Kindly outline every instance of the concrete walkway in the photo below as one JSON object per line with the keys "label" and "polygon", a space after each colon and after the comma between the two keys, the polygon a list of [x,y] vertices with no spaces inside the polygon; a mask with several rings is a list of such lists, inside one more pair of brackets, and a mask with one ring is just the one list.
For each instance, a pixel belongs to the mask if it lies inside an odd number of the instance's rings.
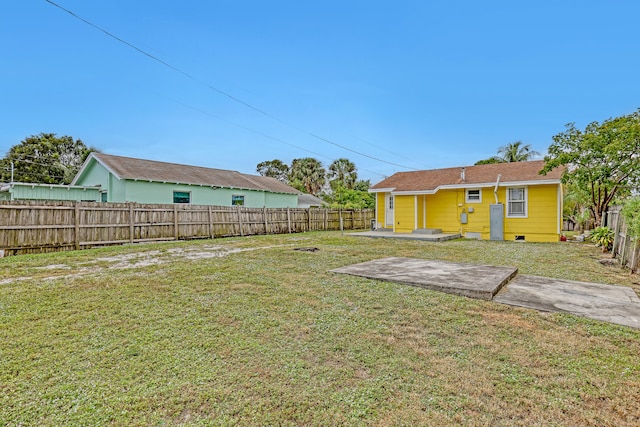
{"label": "concrete walkway", "polygon": [[494,301],[511,305],[552,312],[562,312],[632,327],[640,329],[640,299],[632,289],[626,287],[565,280],[523,275],[519,275],[495,297]]}
{"label": "concrete walkway", "polygon": [[456,263],[408,258],[390,257],[330,270],[335,273],[349,274],[374,279],[396,282],[463,296],[495,301],[500,303],[543,311],[562,312],[640,329],[640,299],[632,289],[624,287],[523,275],[517,275],[517,267],[499,267]]}

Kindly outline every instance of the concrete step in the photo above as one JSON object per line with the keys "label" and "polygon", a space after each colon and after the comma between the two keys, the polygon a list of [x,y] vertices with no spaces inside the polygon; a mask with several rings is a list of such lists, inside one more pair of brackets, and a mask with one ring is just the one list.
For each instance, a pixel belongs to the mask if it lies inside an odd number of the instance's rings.
{"label": "concrete step", "polygon": [[412,231],[412,233],[417,234],[442,234],[442,229],[426,228],[422,229],[417,229]]}

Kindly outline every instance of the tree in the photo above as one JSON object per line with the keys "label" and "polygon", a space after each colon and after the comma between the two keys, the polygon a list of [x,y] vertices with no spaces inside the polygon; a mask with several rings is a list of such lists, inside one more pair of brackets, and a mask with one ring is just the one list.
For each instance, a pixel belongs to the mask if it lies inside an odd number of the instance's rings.
{"label": "tree", "polygon": [[541,154],[531,149],[531,145],[529,144],[523,145],[522,141],[517,141],[498,148],[498,154],[503,162],[521,162],[531,160]]}
{"label": "tree", "polygon": [[375,209],[375,196],[367,191],[371,185],[370,180],[359,180],[354,183],[353,188],[349,189],[337,181],[332,184],[332,190],[330,193],[323,195],[324,200],[328,203],[331,208],[354,209]]}
{"label": "tree", "polygon": [[487,159],[481,160],[476,162],[475,165],[503,163],[528,161],[540,156],[540,153],[531,149],[531,145],[529,144],[523,145],[522,141],[517,141],[498,148],[498,156],[493,156]]}
{"label": "tree", "polygon": [[601,224],[603,214],[614,200],[626,196],[640,184],[640,110],[631,114],[606,120],[602,123],[592,122],[582,131],[576,128],[574,123],[566,124],[566,130],[553,137],[554,143],[549,147],[548,154],[545,158],[545,165],[541,173],[545,174],[555,168],[565,166],[566,168],[562,178],[563,182],[573,184],[588,194],[588,204],[597,225]]}
{"label": "tree", "polygon": [[357,179],[357,171],[354,163],[345,158],[341,158],[332,162],[329,168],[328,176],[330,180],[331,188],[335,190],[336,188],[341,187],[348,189],[353,189]]}
{"label": "tree", "polygon": [[589,193],[584,189],[574,184],[568,183],[564,186],[563,205],[563,218],[572,222],[578,226],[578,230],[582,231],[586,229],[589,221],[592,217],[589,203],[590,197]]}
{"label": "tree", "polygon": [[13,162],[13,181],[18,182],[44,183],[51,184],[69,184],[79,170],[87,156],[93,151],[99,151],[92,147],[88,147],[79,139],[75,140],[70,136],[58,136],[52,133],[41,133],[37,135],[32,135],[11,148],[4,158],[0,160],[0,180],[6,182],[11,181],[11,166]]}
{"label": "tree", "polygon": [[291,185],[300,190],[310,194],[317,195],[326,183],[326,172],[319,161],[313,158],[303,158],[299,159],[293,159],[291,167],[289,180]]}
{"label": "tree", "polygon": [[353,189],[350,189],[340,186],[334,190],[333,190],[331,194],[326,196],[325,199],[329,204],[331,208],[354,209],[375,209],[375,199],[373,195],[365,191],[361,191]]}
{"label": "tree", "polygon": [[371,186],[371,184],[370,180],[359,180],[355,182],[354,188],[355,190],[363,192],[368,192],[368,190]]}
{"label": "tree", "polygon": [[499,163],[504,163],[503,159],[499,157],[495,156],[490,157],[490,158],[477,161],[474,165],[492,164]]}
{"label": "tree", "polygon": [[276,159],[269,161],[265,161],[258,164],[256,168],[257,172],[262,176],[266,176],[271,177],[277,179],[282,182],[287,183],[289,182],[289,178],[290,170],[289,166],[280,160]]}

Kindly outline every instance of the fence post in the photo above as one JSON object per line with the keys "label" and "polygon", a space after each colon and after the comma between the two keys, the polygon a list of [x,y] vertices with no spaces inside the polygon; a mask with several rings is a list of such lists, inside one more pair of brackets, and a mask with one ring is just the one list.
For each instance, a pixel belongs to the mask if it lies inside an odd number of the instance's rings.
{"label": "fence post", "polygon": [[243,238],[244,236],[244,232],[243,227],[241,207],[240,205],[237,205],[237,211],[236,209],[237,215],[237,217],[240,230],[240,234]]}
{"label": "fence post", "polygon": [[311,231],[311,207],[307,208],[307,217],[308,227],[308,231]]}
{"label": "fence post", "polygon": [[79,202],[77,201],[75,202],[74,203],[74,221],[75,231],[74,235],[75,245],[75,249],[78,250],[80,249],[80,213]]}
{"label": "fence post", "polygon": [[269,232],[268,228],[267,211],[266,207],[267,206],[263,207],[263,217],[265,228],[265,235],[270,233]]}
{"label": "fence post", "polygon": [[626,224],[623,224],[620,228],[620,236],[622,239],[622,244],[620,249],[620,253],[621,257],[620,260],[622,265],[625,265],[627,261],[626,256],[627,237],[626,232]]}
{"label": "fence post", "polygon": [[291,208],[287,207],[287,219],[288,229],[288,233],[291,234],[291,222],[290,213],[290,209]]}
{"label": "fence post", "polygon": [[324,226],[323,230],[326,231],[328,231],[328,215],[327,210],[325,207],[323,215],[324,221]]}
{"label": "fence post", "polygon": [[640,245],[639,245],[637,240],[636,240],[634,245],[633,246],[633,256],[630,267],[631,268],[631,272],[634,273],[638,271],[638,258],[640,255]]}
{"label": "fence post", "polygon": [[209,238],[212,239],[213,239],[213,222],[212,211],[212,207],[210,204],[208,207],[209,231]]}
{"label": "fence post", "polygon": [[612,222],[614,233],[614,239],[612,253],[612,257],[615,258],[620,254],[619,248],[620,244],[620,239],[621,227],[622,221],[620,221],[620,213],[619,211],[612,215],[608,215],[608,218],[612,218]]}
{"label": "fence post", "polygon": [[179,232],[178,213],[178,209],[177,204],[174,204],[174,234],[175,240],[178,240],[179,238]]}
{"label": "fence post", "polygon": [[129,239],[130,243],[134,243],[134,215],[133,202],[128,202],[129,208]]}

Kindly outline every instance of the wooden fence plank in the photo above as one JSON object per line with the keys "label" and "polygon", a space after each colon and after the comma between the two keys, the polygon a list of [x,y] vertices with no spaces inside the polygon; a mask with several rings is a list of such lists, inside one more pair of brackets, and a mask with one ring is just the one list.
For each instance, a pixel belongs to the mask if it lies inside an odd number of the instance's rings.
{"label": "wooden fence plank", "polygon": [[213,228],[212,209],[210,205],[208,208],[208,217],[209,221],[208,225],[209,233],[209,238],[211,239],[214,237],[213,232]]}
{"label": "wooden fence plank", "polygon": [[74,221],[75,231],[74,235],[75,245],[75,249],[78,250],[80,249],[80,215],[79,202],[75,202],[74,205]]}
{"label": "wooden fence plank", "polygon": [[174,229],[174,237],[177,241],[179,238],[179,231],[178,214],[178,210],[177,205],[174,205],[173,209]]}
{"label": "wooden fence plank", "polygon": [[267,211],[265,206],[262,211],[263,215],[264,225],[264,230],[265,228],[264,234],[269,234],[268,224],[267,217]]}
{"label": "wooden fence plank", "polygon": [[606,213],[606,225],[614,231],[614,241],[612,247],[612,256],[618,260],[622,266],[629,267],[632,273],[636,273],[638,269],[638,265],[640,261],[640,248],[637,241],[632,239],[627,231],[627,227],[620,212],[620,207],[616,206],[609,209]]}
{"label": "wooden fence plank", "polygon": [[237,221],[239,225],[240,234],[243,238],[244,234],[244,227],[242,217],[242,209],[240,205],[238,205],[237,208],[236,212],[237,212]]}
{"label": "wooden fence plank", "polygon": [[129,241],[130,243],[134,243],[134,237],[135,239],[134,232],[135,221],[134,214],[134,208],[132,203],[130,203],[129,206]]}

